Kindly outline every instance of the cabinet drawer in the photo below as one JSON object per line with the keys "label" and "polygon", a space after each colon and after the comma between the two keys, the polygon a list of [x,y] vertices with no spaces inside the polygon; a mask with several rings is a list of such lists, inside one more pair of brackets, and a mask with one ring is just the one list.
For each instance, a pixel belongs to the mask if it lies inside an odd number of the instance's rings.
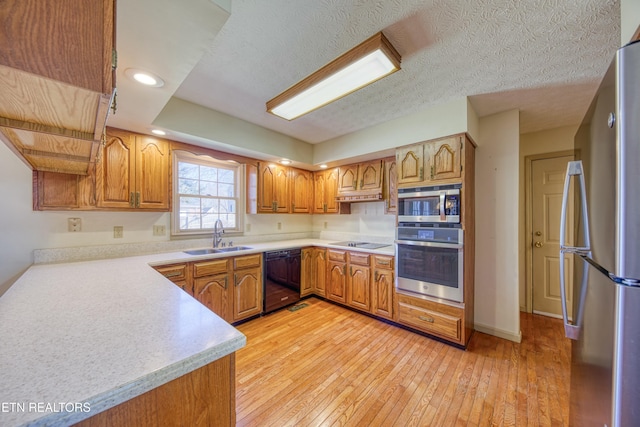
{"label": "cabinet drawer", "polygon": [[168,279],[174,282],[178,281],[185,280],[186,274],[187,264],[179,264],[175,265],[159,266],[154,268]]}
{"label": "cabinet drawer", "polygon": [[234,270],[251,267],[257,267],[261,266],[262,254],[254,254],[250,255],[235,257],[233,261]]}
{"label": "cabinet drawer", "polygon": [[328,249],[328,256],[329,260],[335,261],[346,262],[347,258],[347,254],[346,251],[343,251],[330,249],[329,251]]}
{"label": "cabinet drawer", "polygon": [[373,259],[374,267],[382,269],[386,269],[393,270],[394,266],[394,257],[390,256],[386,256],[374,255],[372,257]]}
{"label": "cabinet drawer", "polygon": [[356,252],[350,252],[349,256],[350,258],[350,263],[353,264],[363,265],[368,266],[370,263],[370,257],[368,254]]}
{"label": "cabinet drawer", "polygon": [[401,299],[399,304],[398,319],[400,323],[413,327],[422,331],[457,341],[461,341],[462,316],[458,316],[447,314],[410,304]]}
{"label": "cabinet drawer", "polygon": [[193,276],[194,278],[201,277],[215,274],[226,273],[229,269],[229,258],[223,259],[218,259],[207,261],[194,263]]}

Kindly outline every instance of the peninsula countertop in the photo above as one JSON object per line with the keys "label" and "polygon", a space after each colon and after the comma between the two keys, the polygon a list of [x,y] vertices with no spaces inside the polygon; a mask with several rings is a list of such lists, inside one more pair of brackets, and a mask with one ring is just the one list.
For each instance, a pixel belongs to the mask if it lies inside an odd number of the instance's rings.
{"label": "peninsula countertop", "polygon": [[[2,379],[0,386],[0,425],[68,425],[90,417],[236,351],[246,344],[245,336],[150,267],[156,265],[261,252],[294,247],[317,246],[336,247],[316,238],[245,245],[252,249],[222,254],[191,256],[183,252],[174,252],[89,261],[32,265],[0,299],[0,371]],[[393,255],[393,246],[366,252]]]}

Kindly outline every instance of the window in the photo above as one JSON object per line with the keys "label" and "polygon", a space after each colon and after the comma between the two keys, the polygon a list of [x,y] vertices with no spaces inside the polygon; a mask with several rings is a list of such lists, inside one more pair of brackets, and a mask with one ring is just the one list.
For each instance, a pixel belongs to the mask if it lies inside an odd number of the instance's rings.
{"label": "window", "polygon": [[215,222],[220,219],[225,229],[225,233],[242,231],[244,206],[243,180],[242,165],[235,163],[216,160],[207,156],[199,156],[186,152],[176,151],[174,155],[174,187],[172,229],[173,235],[180,235],[204,233],[212,232]]}

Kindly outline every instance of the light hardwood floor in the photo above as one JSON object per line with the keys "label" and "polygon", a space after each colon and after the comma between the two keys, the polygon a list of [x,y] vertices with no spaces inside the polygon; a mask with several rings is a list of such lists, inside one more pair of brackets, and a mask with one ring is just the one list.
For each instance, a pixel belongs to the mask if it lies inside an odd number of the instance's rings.
{"label": "light hardwood floor", "polygon": [[304,300],[309,306],[296,311],[283,310],[238,326],[247,337],[247,346],[237,352],[236,365],[237,385],[237,426],[477,426],[500,425],[511,426],[560,426],[568,424],[569,344],[563,337],[560,320],[527,314],[521,314],[522,343],[518,344],[477,332],[473,335],[468,350],[464,351],[315,298]]}

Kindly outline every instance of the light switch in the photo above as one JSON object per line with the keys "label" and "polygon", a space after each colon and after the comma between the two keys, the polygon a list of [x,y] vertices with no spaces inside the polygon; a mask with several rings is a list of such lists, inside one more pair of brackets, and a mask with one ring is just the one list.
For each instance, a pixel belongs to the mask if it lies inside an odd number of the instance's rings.
{"label": "light switch", "polygon": [[68,218],[68,231],[71,232],[80,232],[81,230],[81,218]]}

